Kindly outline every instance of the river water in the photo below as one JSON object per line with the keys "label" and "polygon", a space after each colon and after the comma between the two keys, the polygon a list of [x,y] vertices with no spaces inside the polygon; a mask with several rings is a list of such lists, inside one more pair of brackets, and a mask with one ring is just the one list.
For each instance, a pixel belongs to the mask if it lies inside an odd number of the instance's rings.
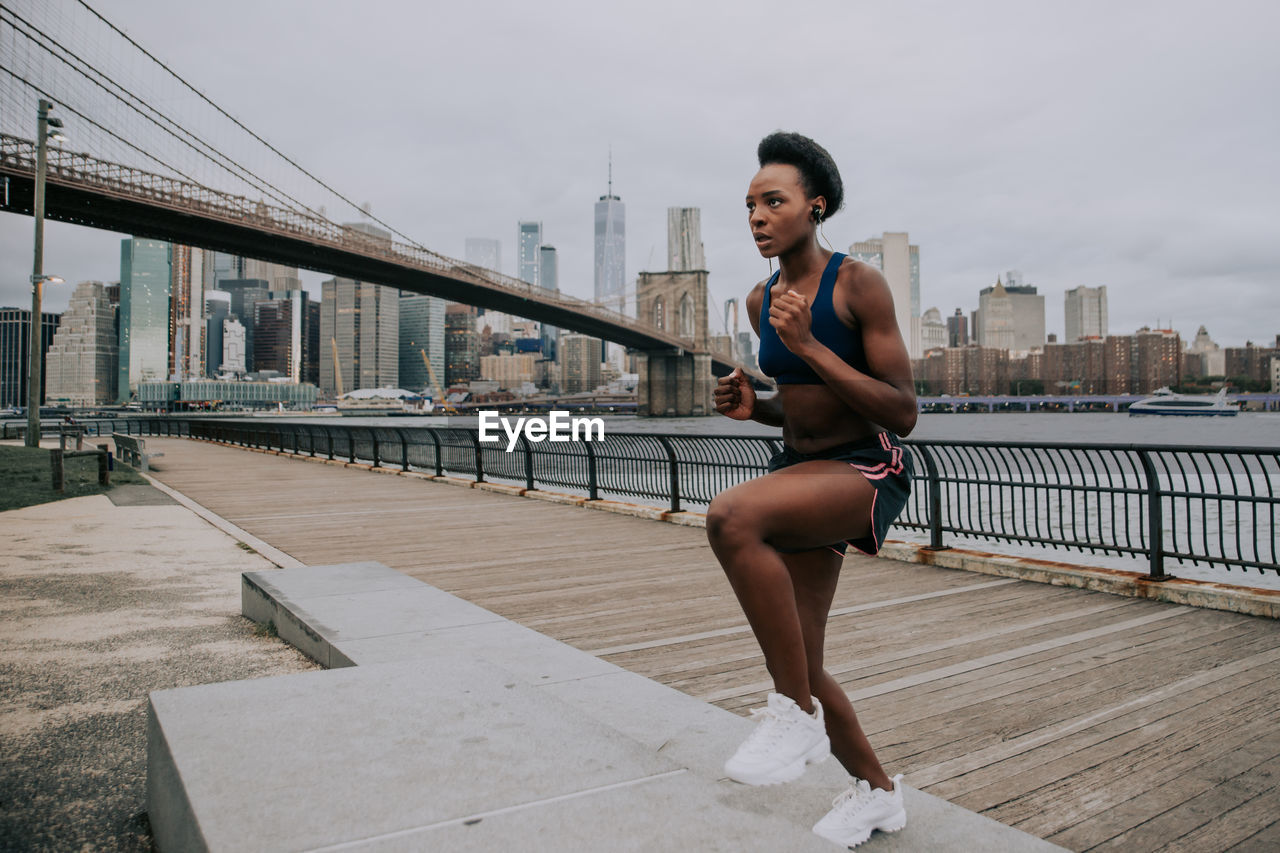
{"label": "river water", "polygon": [[[942,413],[921,415],[912,439],[983,441],[1041,441],[1051,443],[1147,444],[1207,448],[1280,448],[1280,413],[1245,412],[1233,417],[1195,418],[1147,416],[1107,413]],[[687,418],[643,418],[632,416],[603,416],[606,434],[627,432],[690,435],[733,435],[779,437],[781,430],[750,422],[739,422],[718,416]],[[1028,544],[964,538],[947,533],[946,543],[985,551],[1146,572],[1146,558],[1058,549]],[[1165,570],[1180,577],[1280,589],[1280,576],[1273,572],[1175,564]],[[477,426],[477,417],[344,417],[306,418],[307,422],[367,426]],[[1253,485],[1262,494],[1280,495],[1280,478],[1273,463]],[[1247,536],[1274,536],[1274,526],[1265,519],[1239,519]],[[889,536],[907,541],[928,542],[927,534],[896,526]],[[1177,524],[1199,526],[1202,517],[1196,507],[1190,509],[1195,518],[1179,518]],[[1218,523],[1216,506],[1205,510],[1211,527]],[[1266,554],[1272,545],[1259,542]],[[983,506],[981,512],[994,512],[995,508]],[[1228,532],[1237,519],[1228,519]],[[1135,500],[1131,512],[1139,511]]]}

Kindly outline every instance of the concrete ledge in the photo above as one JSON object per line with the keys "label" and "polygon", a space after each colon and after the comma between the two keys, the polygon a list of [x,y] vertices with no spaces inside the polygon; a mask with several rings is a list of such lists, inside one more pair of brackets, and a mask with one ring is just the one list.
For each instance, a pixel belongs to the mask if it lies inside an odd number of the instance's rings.
{"label": "concrete ledge", "polygon": [[1009,556],[958,548],[933,551],[922,545],[890,541],[882,547],[880,554],[885,557],[928,565],[1092,590],[1272,618],[1280,618],[1280,591],[1179,578],[1157,581],[1142,573],[1029,558]]}
{"label": "concrete ledge", "polygon": [[588,501],[585,497],[574,495],[543,490],[530,490],[525,492],[524,497],[540,500],[547,502],[576,506],[581,507]]}
{"label": "concrete ledge", "polygon": [[[311,653],[323,647],[344,669],[153,692],[150,696],[148,735],[148,811],[159,850],[267,851],[300,849],[489,851],[668,850],[828,851],[838,849],[809,831],[847,780],[835,761],[827,761],[787,787],[749,788],[722,778],[722,763],[751,728],[752,722],[596,658],[374,562],[244,574],[244,614],[272,620]],[[907,787],[908,826],[902,832],[870,839],[867,851],[1056,851],[1060,848]]]}
{"label": "concrete ledge", "polygon": [[587,500],[582,503],[583,507],[624,515],[658,521],[664,520],[669,511],[655,507],[610,500]]}
{"label": "concrete ledge", "polygon": [[434,482],[465,488],[474,488],[476,484],[475,481],[446,475],[432,476],[430,479]]}
{"label": "concrete ledge", "polygon": [[667,512],[662,520],[678,525],[691,527],[705,528],[706,524],[706,518],[705,513],[683,511],[675,513]]}
{"label": "concrete ledge", "polygon": [[476,483],[474,488],[485,491],[519,497],[526,493],[527,489],[521,486],[517,486],[509,484],[486,482]]}

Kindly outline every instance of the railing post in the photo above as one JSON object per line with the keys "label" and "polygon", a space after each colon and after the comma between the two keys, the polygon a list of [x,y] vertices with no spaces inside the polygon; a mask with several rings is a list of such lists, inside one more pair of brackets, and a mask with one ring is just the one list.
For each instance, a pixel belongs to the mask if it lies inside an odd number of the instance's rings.
{"label": "railing post", "polygon": [[532,460],[532,449],[526,437],[522,432],[520,436],[521,444],[524,450],[524,455],[526,482],[526,490],[535,490]]}
{"label": "railing post", "polygon": [[345,428],[348,444],[348,460],[350,464],[355,464],[355,456],[354,427],[347,427]]}
{"label": "railing post", "polygon": [[395,428],[395,432],[399,436],[402,454],[401,458],[402,464],[402,471],[406,472],[410,470],[408,455],[408,442],[403,429]]}
{"label": "railing post", "polygon": [[376,468],[380,467],[381,460],[380,457],[380,446],[376,429],[370,427],[369,431],[372,447],[372,467]]}
{"label": "railing post", "polygon": [[1163,561],[1163,529],[1161,491],[1157,471],[1148,451],[1140,449],[1137,451],[1146,479],[1147,519],[1149,557],[1149,576],[1151,580],[1163,581],[1172,578],[1164,572]]}
{"label": "railing post", "polygon": [[583,444],[586,450],[588,459],[588,500],[598,500],[598,483],[597,460],[593,447],[593,443],[586,440]]}
{"label": "railing post", "polygon": [[942,537],[941,483],[939,474],[931,453],[923,445],[916,445],[915,449],[919,451],[925,463],[927,486],[928,487],[930,543],[927,549],[933,551],[950,549],[943,544]]}
{"label": "railing post", "polygon": [[443,476],[443,470],[442,447],[440,440],[434,429],[428,427],[428,431],[434,443],[435,447],[436,476]]}
{"label": "railing post", "polygon": [[476,474],[476,483],[484,482],[484,473],[483,468],[481,443],[479,441],[479,432],[467,432],[473,443],[474,447]]}
{"label": "railing post", "polygon": [[327,425],[322,427],[326,435],[327,447],[327,457],[331,462],[334,458],[333,441],[332,429]]}
{"label": "railing post", "polygon": [[659,441],[667,452],[670,469],[670,511],[674,513],[680,511],[679,470],[677,458],[672,447],[667,439],[662,436],[657,436]]}

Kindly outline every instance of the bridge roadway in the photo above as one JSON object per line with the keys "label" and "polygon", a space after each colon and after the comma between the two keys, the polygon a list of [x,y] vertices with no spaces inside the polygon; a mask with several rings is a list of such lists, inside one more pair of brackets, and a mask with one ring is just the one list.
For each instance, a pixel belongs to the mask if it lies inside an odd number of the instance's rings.
{"label": "bridge roadway", "polygon": [[[1275,850],[1280,842],[1280,627],[1271,620],[858,556],[849,556],[830,622],[827,665],[849,692],[887,767],[915,787],[1073,850]],[[188,440],[148,438],[165,455],[154,476],[270,544],[309,565],[374,559],[608,661],[740,714],[761,704],[770,685],[757,648],[700,529]]]}
{"label": "bridge roadway", "polygon": [[[244,256],[357,280],[368,281],[528,318],[644,351],[699,351],[696,343],[611,310],[414,246],[395,243],[330,221],[308,211],[288,209],[55,147],[50,149],[46,183],[46,218]],[[0,134],[0,210],[32,216],[34,205],[35,147],[30,141]],[[713,374],[726,375],[736,364],[711,352]]]}

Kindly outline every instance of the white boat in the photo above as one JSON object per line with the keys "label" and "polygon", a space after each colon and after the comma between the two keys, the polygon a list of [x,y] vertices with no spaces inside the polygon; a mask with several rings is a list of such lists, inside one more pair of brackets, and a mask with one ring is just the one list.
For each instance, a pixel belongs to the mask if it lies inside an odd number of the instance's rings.
{"label": "white boat", "polygon": [[1228,416],[1238,415],[1239,408],[1235,402],[1227,400],[1227,387],[1222,388],[1216,396],[1200,395],[1186,395],[1174,393],[1166,386],[1155,391],[1152,396],[1132,404],[1128,410],[1130,415]]}

